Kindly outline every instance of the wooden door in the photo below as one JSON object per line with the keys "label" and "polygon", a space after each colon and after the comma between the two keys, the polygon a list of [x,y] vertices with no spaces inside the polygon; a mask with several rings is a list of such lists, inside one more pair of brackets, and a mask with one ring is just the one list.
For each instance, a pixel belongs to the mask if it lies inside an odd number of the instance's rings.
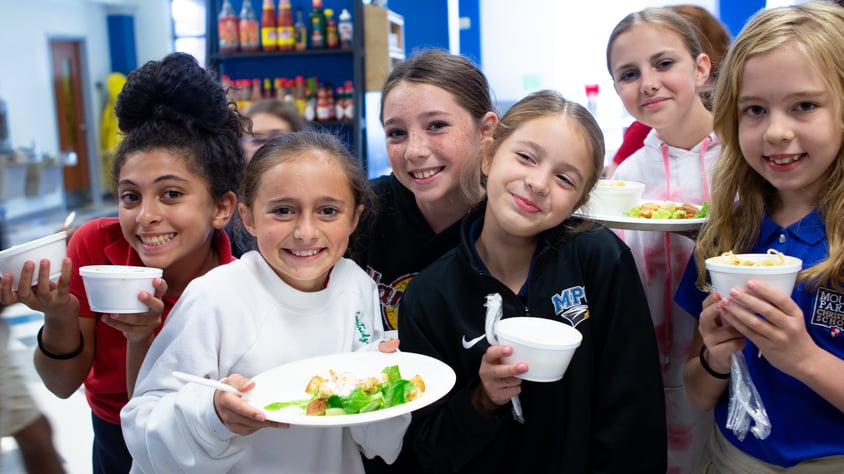
{"label": "wooden door", "polygon": [[56,117],[59,134],[59,149],[61,153],[76,152],[77,164],[63,167],[64,184],[70,207],[91,199],[91,182],[89,168],[88,131],[88,119],[85,114],[81,54],[81,40],[60,40],[52,39],[50,43],[53,88],[54,90]]}

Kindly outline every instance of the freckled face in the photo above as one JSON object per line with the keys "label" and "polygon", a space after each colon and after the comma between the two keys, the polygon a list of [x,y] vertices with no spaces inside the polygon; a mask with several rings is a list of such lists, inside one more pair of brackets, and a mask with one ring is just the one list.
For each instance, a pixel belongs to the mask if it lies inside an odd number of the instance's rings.
{"label": "freckled face", "polygon": [[257,239],[258,247],[264,258],[284,282],[301,291],[317,291],[323,288],[329,272],[346,251],[350,237],[357,224],[364,205],[356,205],[349,181],[334,158],[313,150],[281,162],[264,173],[251,209],[239,204],[245,226]]}
{"label": "freckled face", "polygon": [[384,100],[383,114],[387,151],[390,164],[398,180],[414,194],[418,202],[434,203],[439,202],[463,202],[459,186],[461,176],[477,173],[482,132],[480,127],[467,110],[458,104],[450,93],[434,85],[403,82],[395,87]]}
{"label": "freckled face", "polygon": [[165,276],[171,267],[193,268],[197,261],[203,261],[210,251],[210,241],[215,228],[222,228],[228,220],[228,216],[221,220],[220,208],[209,193],[207,180],[186,168],[184,157],[163,149],[155,149],[150,151],[133,153],[126,160],[120,171],[117,188],[119,220],[124,237],[138,254],[146,266],[165,269]]}
{"label": "freckled face", "polygon": [[[816,203],[824,189],[824,182],[841,149],[844,136],[839,128],[842,118],[835,115],[833,96],[816,67],[795,46],[787,46],[749,58],[745,65],[737,102],[739,119],[739,141],[742,154],[750,166],[775,187],[785,200],[790,192],[810,195]],[[776,80],[772,80],[771,71],[776,71]]]}
{"label": "freckled face", "polygon": [[697,90],[704,86],[709,74],[708,61],[704,64],[692,57],[678,34],[665,28],[640,23],[617,37],[610,49],[610,64],[615,87],[627,111],[637,120],[658,130],[682,121],[683,116],[692,108],[693,101],[698,100]]}
{"label": "freckled face", "polygon": [[487,190],[488,202],[485,221],[485,225],[511,236],[533,239],[538,234],[558,225],[571,216],[578,207],[587,192],[585,182],[592,168],[589,148],[580,131],[571,124],[570,119],[560,116],[545,116],[522,124],[508,139],[503,142],[493,157],[486,157],[484,161],[484,171],[487,175]]}

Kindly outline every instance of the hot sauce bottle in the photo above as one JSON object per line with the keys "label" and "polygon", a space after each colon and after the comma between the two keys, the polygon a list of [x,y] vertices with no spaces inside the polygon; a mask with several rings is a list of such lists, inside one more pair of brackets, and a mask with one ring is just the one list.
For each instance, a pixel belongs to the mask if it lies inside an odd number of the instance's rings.
{"label": "hot sauce bottle", "polygon": [[280,0],[279,5],[277,27],[278,50],[288,51],[293,50],[295,45],[295,34],[293,17],[290,2],[289,0]]}
{"label": "hot sauce bottle", "polygon": [[239,42],[238,23],[238,17],[234,11],[232,6],[229,0],[224,0],[218,19],[219,49],[221,53],[231,53],[237,51]]}
{"label": "hot sauce bottle", "polygon": [[274,1],[272,0],[264,0],[262,9],[261,30],[261,45],[263,51],[274,51],[278,49],[276,19]]}
{"label": "hot sauce bottle", "polygon": [[339,42],[337,22],[334,18],[334,10],[325,8],[324,12],[326,20],[326,46],[330,49],[334,49],[339,47]]}
{"label": "hot sauce bottle", "polygon": [[239,32],[240,38],[240,50],[244,52],[251,52],[258,51],[260,47],[259,30],[259,26],[251,0],[244,0],[241,11],[240,16]]}
{"label": "hot sauce bottle", "polygon": [[326,47],[326,18],[324,13],[322,0],[312,0],[313,9],[311,16],[311,47],[315,49],[321,49]]}
{"label": "hot sauce bottle", "polygon": [[302,7],[296,7],[296,21],[294,25],[295,35],[295,50],[300,51],[307,49],[308,37],[308,32],[307,27],[303,20],[303,11]]}

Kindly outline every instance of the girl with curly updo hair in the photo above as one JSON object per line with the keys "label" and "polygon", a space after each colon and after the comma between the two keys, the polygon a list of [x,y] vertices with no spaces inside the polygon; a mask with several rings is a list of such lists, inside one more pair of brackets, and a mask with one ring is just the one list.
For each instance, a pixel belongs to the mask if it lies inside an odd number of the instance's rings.
{"label": "girl with curly updo hair", "polygon": [[[158,61],[149,62],[130,74],[114,108],[124,137],[113,161],[112,180],[118,201],[118,217],[104,217],[87,222],[76,231],[70,240],[58,282],[49,281],[49,261],[40,262],[37,285],[11,292],[11,283],[4,276],[0,294],[4,303],[19,301],[44,314],[44,325],[38,335],[35,366],[46,386],[62,399],[70,396],[83,384],[92,413],[94,437],[93,466],[95,474],[129,472],[132,460],[123,440],[119,414],[131,394],[140,365],[169,312],[187,286],[195,278],[220,265],[233,261],[229,238],[223,230],[235,211],[237,190],[245,167],[239,141],[243,128],[241,116],[229,104],[223,87],[189,55],[175,52]],[[163,278],[156,278],[154,294],[140,291],[137,298],[150,309],[141,314],[108,314],[91,310],[78,268],[87,265],[125,265],[163,268]],[[34,261],[25,263],[21,279],[26,282],[37,271]]]}

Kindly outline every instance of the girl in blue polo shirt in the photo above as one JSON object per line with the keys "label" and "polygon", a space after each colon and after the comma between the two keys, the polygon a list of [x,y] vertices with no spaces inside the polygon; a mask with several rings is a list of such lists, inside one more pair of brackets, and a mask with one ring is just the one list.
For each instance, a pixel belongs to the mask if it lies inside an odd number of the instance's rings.
{"label": "girl in blue polo shirt", "polygon": [[[701,409],[715,408],[715,425],[698,472],[786,472],[844,473],[844,337],[839,335],[844,324],[844,111],[844,9],[818,1],[800,5],[763,11],[750,20],[735,41],[722,68],[715,100],[715,131],[723,141],[723,150],[712,180],[712,204],[709,223],[702,230],[696,246],[695,265],[691,263],[674,299],[698,319],[698,327],[684,375],[687,395]],[[803,268],[791,297],[762,282],[750,280],[744,288],[733,288],[726,294],[700,292],[705,285],[704,259],[726,252],[765,252],[770,248],[803,260]],[[749,435],[740,440],[727,426],[731,353],[743,350],[751,377],[766,408],[773,429],[765,440]]]}

